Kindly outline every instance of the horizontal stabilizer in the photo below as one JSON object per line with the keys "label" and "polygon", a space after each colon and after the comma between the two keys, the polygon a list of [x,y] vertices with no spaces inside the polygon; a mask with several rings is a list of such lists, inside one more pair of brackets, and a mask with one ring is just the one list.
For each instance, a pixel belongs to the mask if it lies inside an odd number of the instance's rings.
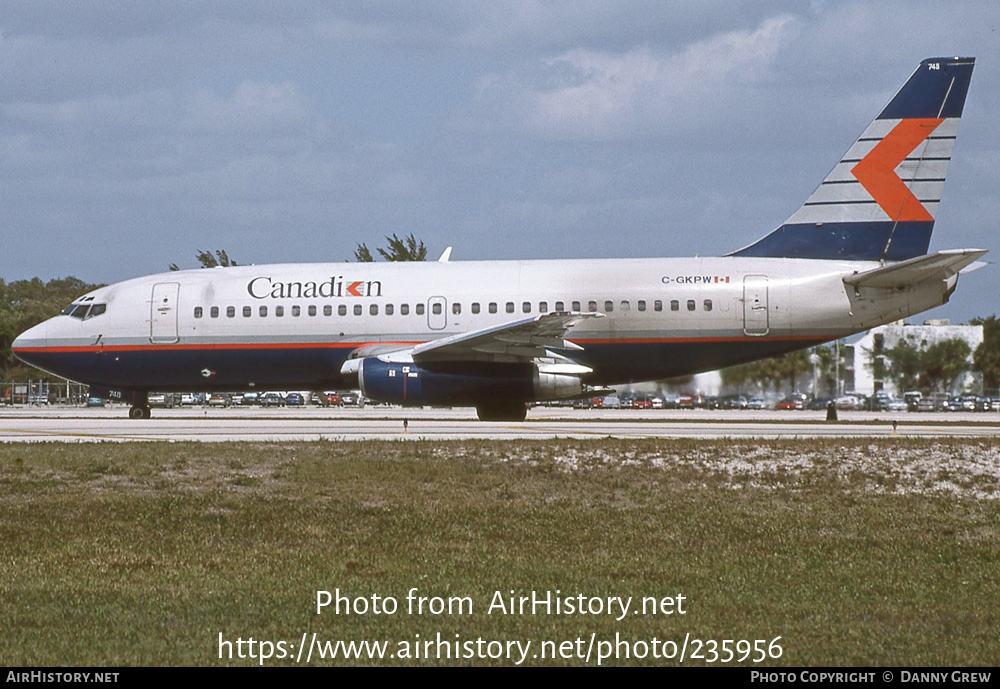
{"label": "horizontal stabilizer", "polygon": [[884,289],[901,288],[933,280],[944,280],[954,276],[986,254],[987,250],[971,249],[949,250],[919,257],[852,275],[844,278],[844,283],[855,288],[880,288]]}

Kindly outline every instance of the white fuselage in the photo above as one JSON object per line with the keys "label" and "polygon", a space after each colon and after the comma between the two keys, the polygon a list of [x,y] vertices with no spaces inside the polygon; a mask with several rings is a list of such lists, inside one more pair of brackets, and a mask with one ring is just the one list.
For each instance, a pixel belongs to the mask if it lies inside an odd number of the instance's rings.
{"label": "white fuselage", "polygon": [[64,315],[49,320],[20,336],[13,347],[20,358],[65,377],[90,384],[144,390],[230,390],[270,387],[318,388],[337,383],[341,364],[354,351],[368,346],[403,347],[553,311],[598,312],[605,317],[583,320],[566,338],[584,349],[571,356],[594,370],[586,382],[603,385],[689,374],[810,346],[908,316],[944,302],[954,284],[926,283],[895,289],[855,290],[844,285],[843,277],[878,267],[875,262],[764,258],[711,257],[707,258],[294,264],[233,267],[163,273],[99,288],[74,304],[104,304],[103,313],[85,318]]}

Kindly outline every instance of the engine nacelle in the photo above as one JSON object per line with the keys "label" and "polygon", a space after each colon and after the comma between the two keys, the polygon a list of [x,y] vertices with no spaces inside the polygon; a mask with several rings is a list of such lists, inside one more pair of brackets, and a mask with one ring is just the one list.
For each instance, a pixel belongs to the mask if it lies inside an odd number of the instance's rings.
{"label": "engine nacelle", "polygon": [[538,365],[535,369],[533,384],[535,395],[534,400],[552,400],[576,398],[582,395],[584,388],[580,375],[576,374],[550,370],[552,366]]}
{"label": "engine nacelle", "polygon": [[[364,395],[371,399],[395,404],[418,406],[477,406],[485,402],[510,401],[523,402],[577,397],[583,393],[583,385],[579,374],[550,369],[554,367],[530,363],[450,362],[446,367],[397,361],[385,361],[377,357],[361,359],[357,366],[359,385]],[[577,367],[582,371],[590,371],[584,367]]]}

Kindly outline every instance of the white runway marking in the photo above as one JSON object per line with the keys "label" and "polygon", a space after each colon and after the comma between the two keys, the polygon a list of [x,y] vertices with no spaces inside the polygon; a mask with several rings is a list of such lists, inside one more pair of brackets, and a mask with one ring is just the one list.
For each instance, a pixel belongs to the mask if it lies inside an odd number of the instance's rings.
{"label": "white runway marking", "polygon": [[[0,442],[158,442],[167,441],[232,442],[246,441],[397,440],[597,438],[668,438],[927,437],[1000,438],[1000,414],[896,414],[855,412],[841,413],[841,423],[827,423],[823,412],[765,412],[582,410],[540,408],[531,410],[527,421],[520,423],[487,423],[476,420],[473,410],[409,409],[374,407],[363,409],[212,409],[190,408],[167,410],[154,408],[152,420],[130,420],[125,408],[88,409],[54,408],[9,408],[0,410]],[[403,418],[409,421],[408,433],[403,431]],[[898,431],[893,432],[892,419],[899,421]]]}

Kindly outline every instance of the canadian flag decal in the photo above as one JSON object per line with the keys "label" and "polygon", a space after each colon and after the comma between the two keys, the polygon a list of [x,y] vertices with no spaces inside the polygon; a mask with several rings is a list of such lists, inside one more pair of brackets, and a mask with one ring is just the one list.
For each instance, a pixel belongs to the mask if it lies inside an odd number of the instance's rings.
{"label": "canadian flag decal", "polygon": [[852,169],[852,173],[892,221],[934,221],[932,216],[894,171],[944,120],[936,118],[916,118],[903,120]]}

